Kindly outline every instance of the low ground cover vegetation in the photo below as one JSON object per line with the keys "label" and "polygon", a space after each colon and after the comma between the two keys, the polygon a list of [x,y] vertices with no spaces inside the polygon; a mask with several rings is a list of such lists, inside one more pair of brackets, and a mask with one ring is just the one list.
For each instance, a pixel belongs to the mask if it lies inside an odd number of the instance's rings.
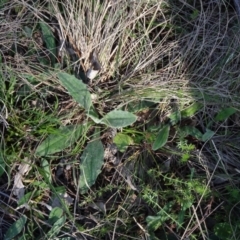
{"label": "low ground cover vegetation", "polygon": [[208,239],[214,240],[239,239],[240,233],[239,187],[240,161],[240,117],[239,75],[240,23],[233,3],[223,0],[213,1],[137,0],[127,1],[123,0],[113,1],[87,0],[51,1],[1,0],[0,5],[0,130],[0,239],[112,239]]}

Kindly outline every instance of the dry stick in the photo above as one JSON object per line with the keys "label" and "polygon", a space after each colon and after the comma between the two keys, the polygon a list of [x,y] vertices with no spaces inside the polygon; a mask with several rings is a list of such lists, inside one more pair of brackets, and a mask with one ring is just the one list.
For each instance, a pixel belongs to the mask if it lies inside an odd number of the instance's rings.
{"label": "dry stick", "polygon": [[113,232],[112,236],[112,240],[116,239],[115,238],[116,229],[118,220],[118,216],[115,221]]}
{"label": "dry stick", "polygon": [[[220,207],[224,202],[225,201],[222,202],[215,208],[209,213],[204,215],[202,219],[199,221],[200,224],[208,217]],[[187,232],[186,237],[187,239],[188,237],[189,236],[197,229],[198,225],[196,225],[196,226],[192,228],[192,229]],[[196,212],[196,209],[193,210]]]}
{"label": "dry stick", "polygon": [[[221,160],[222,160],[221,157],[218,152],[215,144],[213,140],[211,140],[212,143],[217,154],[218,158],[217,164],[216,165],[211,176],[203,193],[197,205],[196,210],[196,212],[199,207],[201,202],[208,187],[210,183],[217,168]],[[181,236],[181,240],[183,240],[186,234],[187,234],[187,230],[191,223],[194,217],[194,216],[193,214],[187,226],[185,231],[184,232],[182,238]]]}
{"label": "dry stick", "polygon": [[197,225],[196,223],[195,228],[199,227],[200,231],[201,235],[202,233],[202,238],[205,240],[206,240],[206,236],[203,231],[201,224],[206,218],[203,216],[203,217],[200,221],[198,215],[197,216],[197,212],[194,206],[192,205],[193,212],[196,218],[197,222]]}
{"label": "dry stick", "polygon": [[[206,231],[205,236],[208,235],[209,235],[209,233],[207,225],[205,219],[206,221],[206,217],[207,213],[210,213],[210,210],[212,206],[213,201],[213,199],[214,201],[213,196],[210,201],[210,203],[208,203],[207,207],[205,207],[206,210],[204,215],[203,212],[202,208],[200,208],[201,218],[202,220],[200,222],[202,223],[203,220],[203,225],[204,225]],[[195,211],[194,205],[193,208]],[[196,217],[198,217],[197,214]],[[201,229],[201,226],[200,227]]]}
{"label": "dry stick", "polygon": [[134,216],[133,219],[138,226],[144,233],[146,236],[147,232],[141,224],[139,223],[138,222]]}

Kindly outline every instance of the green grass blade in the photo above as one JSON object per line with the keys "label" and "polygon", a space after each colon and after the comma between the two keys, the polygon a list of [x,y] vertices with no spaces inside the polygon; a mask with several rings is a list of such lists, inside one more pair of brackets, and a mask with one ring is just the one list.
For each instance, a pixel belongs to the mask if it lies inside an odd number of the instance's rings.
{"label": "green grass blade", "polygon": [[52,209],[49,215],[49,220],[47,221],[51,224],[54,224],[57,220],[63,216],[63,210],[61,208],[57,207],[56,207]]}

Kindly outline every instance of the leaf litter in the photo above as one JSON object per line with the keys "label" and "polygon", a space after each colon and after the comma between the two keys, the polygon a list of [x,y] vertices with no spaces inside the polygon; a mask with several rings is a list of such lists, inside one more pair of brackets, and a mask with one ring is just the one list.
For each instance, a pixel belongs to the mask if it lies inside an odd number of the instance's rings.
{"label": "leaf litter", "polygon": [[31,170],[32,166],[32,161],[28,158],[24,158],[24,159],[20,165],[19,164],[18,170],[14,177],[13,192],[13,193],[17,198],[18,200],[22,198],[24,196],[25,192],[25,187],[23,183],[24,178],[24,174],[25,175]]}

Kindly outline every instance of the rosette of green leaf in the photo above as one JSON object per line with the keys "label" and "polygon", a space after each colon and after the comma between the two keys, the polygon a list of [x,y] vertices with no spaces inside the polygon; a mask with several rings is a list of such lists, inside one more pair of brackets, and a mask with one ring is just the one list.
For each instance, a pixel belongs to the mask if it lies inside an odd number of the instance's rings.
{"label": "rosette of green leaf", "polygon": [[97,112],[93,106],[91,100],[91,96],[87,88],[87,85],[82,82],[78,79],[73,76],[66,73],[59,73],[58,76],[61,83],[68,91],[75,101],[81,105],[86,111],[88,116],[96,123],[101,123],[106,125],[110,127],[119,128],[125,127],[130,125],[134,123],[136,121],[137,117],[133,114],[127,111],[118,110],[114,110],[108,113],[101,119],[99,119]]}

